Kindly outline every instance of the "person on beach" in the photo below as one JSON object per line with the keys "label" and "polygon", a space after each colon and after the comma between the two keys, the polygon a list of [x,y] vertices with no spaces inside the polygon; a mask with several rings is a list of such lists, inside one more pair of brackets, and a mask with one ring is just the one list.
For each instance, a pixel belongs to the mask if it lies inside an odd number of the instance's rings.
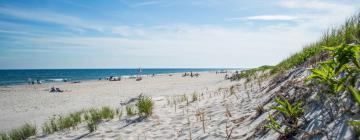
{"label": "person on beach", "polygon": [[32,83],[32,79],[30,78],[28,78],[28,84],[31,84]]}

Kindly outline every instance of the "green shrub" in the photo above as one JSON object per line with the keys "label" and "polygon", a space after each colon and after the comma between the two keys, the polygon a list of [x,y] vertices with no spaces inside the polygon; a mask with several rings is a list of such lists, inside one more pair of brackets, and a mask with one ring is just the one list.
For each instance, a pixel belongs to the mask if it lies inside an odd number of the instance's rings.
{"label": "green shrub", "polygon": [[151,115],[153,110],[153,103],[151,98],[149,97],[141,97],[138,101],[136,105],[138,109],[138,111],[140,116],[144,116],[147,117]]}

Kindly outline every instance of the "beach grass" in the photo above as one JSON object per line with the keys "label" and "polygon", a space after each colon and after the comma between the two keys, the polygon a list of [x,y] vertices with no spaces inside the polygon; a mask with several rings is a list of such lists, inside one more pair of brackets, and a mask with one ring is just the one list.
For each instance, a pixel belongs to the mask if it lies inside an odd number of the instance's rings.
{"label": "beach grass", "polygon": [[127,116],[134,116],[135,114],[135,112],[132,106],[128,105],[124,108],[126,109]]}
{"label": "beach grass", "polygon": [[25,123],[24,125],[17,129],[13,129],[10,131],[6,133],[1,133],[0,136],[1,140],[23,140],[28,138],[37,134],[36,126],[29,123]]}
{"label": "beach grass", "polygon": [[198,100],[198,94],[195,92],[193,92],[192,95],[192,102],[194,102]]}
{"label": "beach grass", "polygon": [[151,115],[153,111],[153,108],[154,104],[151,98],[149,97],[141,97],[138,101],[136,105],[138,109],[139,115],[140,116],[142,116],[147,117]]}
{"label": "beach grass", "polygon": [[8,135],[4,133],[0,133],[0,140],[9,140],[8,136],[6,136]]}
{"label": "beach grass", "polygon": [[302,51],[299,52],[294,54],[286,59],[282,61],[274,67],[271,71],[272,74],[291,69],[292,68],[302,64],[313,57],[314,57],[318,56],[318,60],[315,60],[315,62],[323,60],[320,55],[323,50],[320,48],[323,46],[333,47],[342,44],[349,44],[354,42],[352,41],[359,41],[360,36],[360,13],[357,13],[351,17],[346,20],[345,24],[342,25],[334,28],[330,29],[324,33],[320,40],[304,47]]}
{"label": "beach grass", "polygon": [[[283,60],[275,66],[263,66],[242,71],[241,73],[231,76],[229,80],[239,80],[245,78],[249,78],[255,76],[257,72],[270,69],[270,74],[276,74],[281,72],[286,71],[300,65],[310,65],[315,64],[328,58],[327,57],[322,48],[324,46],[332,47],[337,46],[341,44],[349,44],[355,41],[360,41],[360,12],[351,17],[346,20],[345,24],[337,27],[332,28],[323,33],[323,35],[317,42],[304,46],[301,51],[294,54]],[[307,61],[311,59],[313,61]]]}
{"label": "beach grass", "polygon": [[100,113],[102,119],[113,119],[115,115],[115,110],[114,110],[107,106],[103,107],[102,107],[99,113]]}

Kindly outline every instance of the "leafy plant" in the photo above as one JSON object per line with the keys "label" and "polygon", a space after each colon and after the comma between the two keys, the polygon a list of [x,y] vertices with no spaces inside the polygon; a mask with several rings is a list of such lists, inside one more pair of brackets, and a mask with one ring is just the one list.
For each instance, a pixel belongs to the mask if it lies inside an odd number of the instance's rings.
{"label": "leafy plant", "polygon": [[326,50],[329,50],[334,61],[338,63],[337,67],[335,69],[335,73],[337,73],[342,70],[342,68],[351,62],[358,68],[360,68],[360,64],[358,59],[360,58],[359,54],[360,50],[360,46],[358,45],[352,45],[342,44],[336,47],[325,47]]}
{"label": "leafy plant", "polygon": [[348,123],[352,128],[353,132],[354,132],[356,137],[359,138],[360,136],[360,120],[350,120],[352,121],[348,121]]}
{"label": "leafy plant", "polygon": [[143,116],[147,117],[151,115],[153,110],[153,103],[151,98],[149,97],[141,97],[138,101],[136,105],[137,105],[139,113],[139,116]]}
{"label": "leafy plant", "polygon": [[269,120],[269,124],[265,125],[265,127],[273,130],[281,134],[283,134],[285,133],[280,130],[281,129],[281,125],[275,120],[273,116],[269,114],[268,118]]}
{"label": "leafy plant", "polygon": [[299,106],[302,104],[301,101],[297,101],[293,106],[285,99],[283,100],[278,99],[280,98],[275,98],[275,101],[281,106],[274,106],[271,108],[280,111],[287,120],[288,123],[295,125],[296,128],[297,126],[298,118],[302,115],[303,111],[303,109]]}
{"label": "leafy plant", "polygon": [[[275,102],[276,102],[280,105],[278,106],[273,106],[272,109],[279,111],[282,115],[284,119],[283,119],[281,123],[278,123],[270,114],[269,117],[269,124],[265,127],[272,129],[277,132],[280,133],[281,137],[287,139],[289,138],[297,132],[298,128],[298,121],[303,112],[303,109],[300,107],[302,103],[300,102],[302,101],[298,101],[293,105],[291,105],[286,99],[282,100],[278,98],[275,98]],[[282,124],[286,125],[285,126],[284,130],[280,129],[282,128]]]}
{"label": "leafy plant", "polygon": [[335,61],[329,60],[331,61],[328,61],[321,63],[319,68],[311,69],[312,74],[308,77],[308,80],[316,79],[317,80],[321,83],[326,84],[330,89],[333,94],[337,93],[344,89],[344,84],[347,79],[347,77],[345,77],[337,78],[337,73],[335,70],[337,64]]}
{"label": "leafy plant", "polygon": [[354,88],[355,87],[349,86],[348,87],[352,94],[355,100],[360,107],[360,95],[359,91],[358,91]]}

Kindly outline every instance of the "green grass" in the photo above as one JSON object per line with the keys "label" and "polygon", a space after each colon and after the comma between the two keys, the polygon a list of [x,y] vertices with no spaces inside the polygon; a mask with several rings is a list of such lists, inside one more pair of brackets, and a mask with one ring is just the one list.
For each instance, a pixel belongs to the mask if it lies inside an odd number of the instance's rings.
{"label": "green grass", "polygon": [[87,125],[87,129],[88,127],[89,132],[94,132],[97,128],[98,123],[100,122],[102,118],[102,114],[100,113],[101,111],[94,109],[90,109],[86,115],[85,120],[86,118]]}
{"label": "green grass", "polygon": [[4,133],[0,133],[0,140],[9,140],[8,136],[6,136],[8,135]]}
{"label": "green grass", "polygon": [[18,129],[14,129],[10,131],[6,134],[5,133],[1,133],[0,136],[1,140],[23,140],[35,135],[36,135],[37,132],[36,127],[37,126],[27,123],[25,124],[19,128]]}
{"label": "green grass", "polygon": [[270,70],[274,68],[274,66],[271,66],[265,65],[257,68],[255,68],[244,70],[237,74],[232,75],[230,78],[231,81],[243,79],[247,79],[255,77],[258,72],[262,72],[268,70]]}
{"label": "green grass", "polygon": [[151,115],[153,110],[153,103],[151,98],[149,97],[141,97],[138,101],[136,105],[138,107],[139,115],[140,116],[142,116],[147,117]]}
{"label": "green grass", "polygon": [[135,112],[132,106],[128,105],[127,105],[125,109],[126,109],[127,116],[134,116],[135,114]]}
{"label": "green grass", "polygon": [[198,100],[198,94],[195,92],[193,92],[192,97],[192,102],[194,102]]}
{"label": "green grass", "polygon": [[349,44],[356,40],[359,41],[360,37],[360,13],[358,13],[351,17],[346,20],[345,24],[341,25],[341,26],[331,29],[324,33],[320,40],[304,47],[303,50],[293,55],[282,61],[274,67],[271,71],[272,75],[273,74],[291,69],[302,64],[313,57],[321,55],[322,49],[323,51],[322,46],[327,46],[331,47],[340,45],[341,44]]}
{"label": "green grass", "polygon": [[360,120],[350,120],[352,121],[348,121],[348,123],[352,128],[352,130],[357,138],[360,138]]}
{"label": "green grass", "polygon": [[115,110],[114,110],[109,107],[102,107],[99,113],[100,113],[101,117],[101,118],[106,119],[113,119],[115,115]]}
{"label": "green grass", "polygon": [[[332,47],[337,46],[341,44],[349,44],[356,40],[356,41],[360,41],[360,12],[347,19],[343,25],[330,29],[324,33],[322,37],[316,42],[308,45],[304,47],[301,51],[294,54],[285,59],[276,65],[272,67],[264,66],[243,71],[237,75],[234,75],[229,79],[234,80],[238,80],[244,78],[248,78],[255,75],[257,71],[261,71],[263,69],[271,69],[270,74],[276,74],[280,72],[286,71],[308,62],[309,65],[316,63],[325,59],[321,55],[323,51],[322,46],[327,46]],[[308,61],[315,58],[316,58],[314,62]]]}

